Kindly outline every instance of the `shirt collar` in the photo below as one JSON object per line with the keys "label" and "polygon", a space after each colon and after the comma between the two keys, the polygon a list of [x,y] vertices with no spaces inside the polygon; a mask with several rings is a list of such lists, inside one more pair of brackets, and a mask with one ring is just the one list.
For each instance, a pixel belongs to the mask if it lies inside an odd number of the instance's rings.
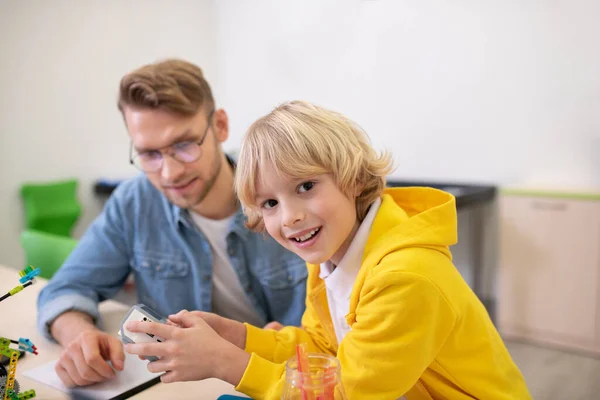
{"label": "shirt collar", "polygon": [[373,222],[381,204],[381,198],[378,198],[372,203],[367,214],[361,223],[352,241],[337,267],[333,270],[333,265],[330,261],[320,264],[320,279],[328,279],[328,289],[330,285],[340,298],[350,295],[355,279],[362,264],[362,260],[365,246],[368,240]]}

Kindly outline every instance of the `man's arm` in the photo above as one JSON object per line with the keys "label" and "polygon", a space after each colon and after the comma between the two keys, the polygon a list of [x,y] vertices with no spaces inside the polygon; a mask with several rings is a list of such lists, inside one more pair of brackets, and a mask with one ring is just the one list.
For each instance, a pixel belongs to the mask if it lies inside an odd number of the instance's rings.
{"label": "man's arm", "polygon": [[66,261],[40,293],[38,300],[38,329],[49,339],[55,339],[64,345],[76,335],[77,329],[89,329],[99,321],[98,303],[114,296],[123,285],[130,271],[130,239],[127,233],[127,227],[135,212],[125,199],[125,189],[132,189],[119,187],[113,196],[108,200],[104,210],[86,232]]}
{"label": "man's arm", "polygon": [[53,338],[55,338],[58,343],[65,347],[70,343],[82,332],[92,330],[98,330],[92,317],[88,314],[77,311],[67,311],[57,317],[50,326],[50,332]]}

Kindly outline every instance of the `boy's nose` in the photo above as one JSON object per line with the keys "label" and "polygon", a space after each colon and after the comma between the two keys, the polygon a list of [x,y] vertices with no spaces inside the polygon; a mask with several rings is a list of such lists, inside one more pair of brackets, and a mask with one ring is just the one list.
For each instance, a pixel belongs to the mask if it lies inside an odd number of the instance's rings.
{"label": "boy's nose", "polygon": [[283,221],[284,226],[290,227],[303,220],[304,218],[304,213],[302,210],[298,209],[287,207],[284,212]]}

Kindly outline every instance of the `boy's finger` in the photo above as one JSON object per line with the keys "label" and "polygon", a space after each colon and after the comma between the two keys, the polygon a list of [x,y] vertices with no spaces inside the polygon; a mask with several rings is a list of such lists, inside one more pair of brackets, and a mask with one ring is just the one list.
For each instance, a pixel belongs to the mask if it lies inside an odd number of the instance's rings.
{"label": "boy's finger", "polygon": [[165,339],[170,338],[172,330],[176,328],[176,327],[161,323],[151,322],[133,321],[129,321],[126,326],[127,329],[133,332],[140,332],[159,336]]}
{"label": "boy's finger", "polygon": [[164,372],[168,371],[169,363],[169,361],[165,359],[158,359],[160,360],[150,362],[147,367],[148,371],[153,373],[157,373]]}
{"label": "boy's finger", "polygon": [[177,380],[175,373],[173,371],[169,371],[162,375],[161,376],[160,378],[162,383],[169,383],[176,382]]}
{"label": "boy's finger", "polygon": [[276,321],[273,321],[264,326],[263,330],[264,329],[269,329],[278,331],[285,327],[284,326],[284,325]]}
{"label": "boy's finger", "polygon": [[191,313],[187,313],[178,317],[176,322],[177,322],[184,328],[188,328],[193,326],[197,326],[208,325],[205,320],[201,317],[195,314]]}
{"label": "boy's finger", "polygon": [[130,354],[134,354],[140,356],[152,356],[163,357],[169,355],[168,347],[161,343],[133,343],[125,345],[125,351]]}
{"label": "boy's finger", "polygon": [[171,317],[175,317],[183,315],[189,312],[189,311],[184,309],[180,311],[177,314],[173,314],[169,315],[169,319],[171,319]]}

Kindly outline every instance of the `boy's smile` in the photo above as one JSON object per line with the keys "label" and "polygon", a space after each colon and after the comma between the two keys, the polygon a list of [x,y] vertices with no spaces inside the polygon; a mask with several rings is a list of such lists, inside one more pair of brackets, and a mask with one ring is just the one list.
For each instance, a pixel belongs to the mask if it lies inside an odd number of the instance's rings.
{"label": "boy's smile", "polygon": [[351,242],[359,225],[356,215],[355,198],[350,198],[340,191],[331,174],[323,174],[304,179],[290,178],[277,173],[273,167],[265,165],[261,169],[257,187],[256,205],[262,215],[267,232],[284,247],[297,254],[310,264],[319,264],[329,260],[337,265],[342,258]]}
{"label": "boy's smile", "polygon": [[305,230],[297,234],[294,234],[288,237],[292,242],[295,245],[300,248],[307,248],[312,245],[316,241],[319,234],[321,230],[321,226],[317,228],[314,228]]}

